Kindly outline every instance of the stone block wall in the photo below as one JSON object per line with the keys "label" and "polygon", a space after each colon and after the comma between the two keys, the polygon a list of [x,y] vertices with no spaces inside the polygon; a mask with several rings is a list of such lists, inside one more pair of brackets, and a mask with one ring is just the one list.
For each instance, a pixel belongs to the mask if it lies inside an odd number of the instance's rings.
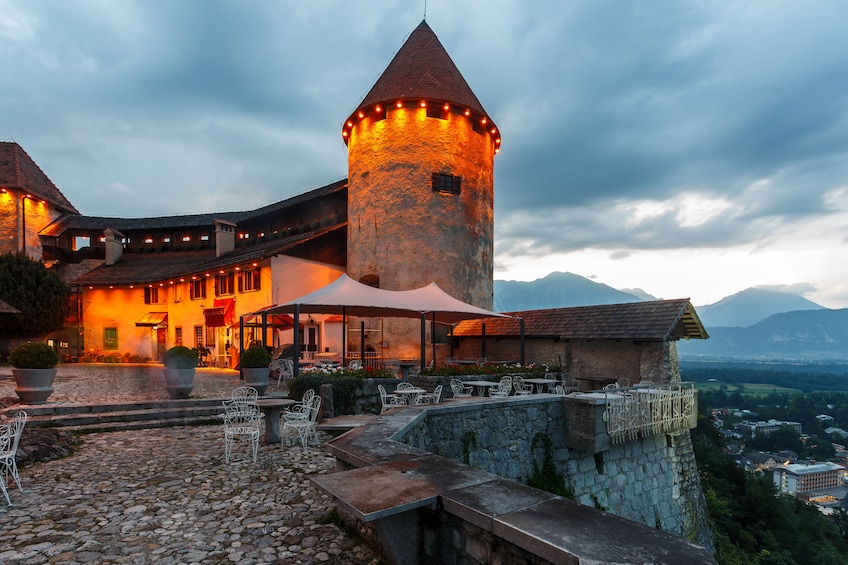
{"label": "stone block wall", "polygon": [[401,439],[404,443],[476,467],[505,478],[526,484],[535,467],[541,469],[547,462],[552,463],[567,489],[577,502],[692,540],[710,548],[710,536],[706,518],[706,510],[688,431],[672,435],[659,435],[615,445],[597,453],[566,447],[566,402],[560,398],[541,396],[456,407],[442,413],[430,415],[408,431]]}

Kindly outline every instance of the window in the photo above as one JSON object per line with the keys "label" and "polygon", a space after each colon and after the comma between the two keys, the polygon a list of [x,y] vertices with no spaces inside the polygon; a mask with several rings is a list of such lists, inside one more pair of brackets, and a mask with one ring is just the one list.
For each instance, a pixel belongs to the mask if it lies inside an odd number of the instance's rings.
{"label": "window", "polygon": [[171,237],[169,236],[165,236],[164,238],[163,236],[162,242],[165,244],[170,244],[171,242]]}
{"label": "window", "polygon": [[228,295],[234,294],[234,286],[235,280],[234,273],[231,272],[226,274],[220,274],[215,277],[215,296]]}
{"label": "window", "polygon": [[154,241],[152,237],[145,237],[143,241],[145,245],[146,244],[153,244],[153,240]]}
{"label": "window", "polygon": [[164,292],[160,293],[160,289],[156,287],[148,287],[144,289],[144,304],[158,304],[162,303],[160,298],[164,298]]}
{"label": "window", "polygon": [[181,239],[182,242],[189,242],[191,241],[191,237],[188,235],[184,235]]}
{"label": "window", "polygon": [[373,274],[363,275],[359,280],[360,283],[376,288],[380,288],[380,279],[379,275]]}
{"label": "window", "polygon": [[203,347],[203,326],[197,325],[199,326],[194,326],[195,347],[199,348]]}
{"label": "window", "polygon": [[198,300],[206,298],[206,282],[203,278],[199,280],[194,280],[189,283],[190,292],[190,296],[191,300]]}
{"label": "window", "polygon": [[175,330],[175,340],[174,345],[177,346],[183,345],[183,338],[182,327],[176,327]]}
{"label": "window", "polygon": [[432,191],[437,192],[458,195],[460,194],[460,187],[461,177],[443,173],[432,173]]}
{"label": "window", "polygon": [[104,334],[103,345],[105,350],[118,350],[118,344],[117,327],[108,327],[104,329]]}
{"label": "window", "polygon": [[214,347],[216,343],[217,328],[213,327],[206,327],[206,341],[205,343],[207,347]]}
{"label": "window", "polygon": [[256,268],[246,269],[239,272],[239,279],[238,284],[239,288],[239,292],[246,292],[260,290],[260,270],[257,266]]}
{"label": "window", "polygon": [[91,240],[90,236],[74,236],[74,250],[79,250],[83,248],[91,246]]}

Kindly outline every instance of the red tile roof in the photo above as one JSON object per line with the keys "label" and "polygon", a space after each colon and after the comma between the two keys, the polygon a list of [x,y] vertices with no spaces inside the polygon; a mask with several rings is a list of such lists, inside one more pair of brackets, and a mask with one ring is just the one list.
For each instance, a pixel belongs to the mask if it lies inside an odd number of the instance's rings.
{"label": "red tile roof", "polygon": [[606,305],[523,311],[505,313],[516,318],[493,318],[460,322],[454,329],[454,337],[477,337],[482,335],[481,323],[486,323],[486,336],[520,336],[520,322],[517,318],[523,318],[525,326],[525,337],[550,337],[562,339],[624,339],[647,340],[708,339],[708,335],[688,298]]}
{"label": "red tile roof", "polygon": [[413,31],[385,70],[367,94],[357,109],[380,103],[393,102],[398,100],[423,99],[450,102],[466,107],[476,113],[486,116],[486,112],[443,46],[426,22],[422,21],[420,25]]}
{"label": "red tile roof", "polygon": [[22,148],[15,142],[0,142],[0,187],[20,190],[49,203],[65,213],[80,214],[77,210]]}

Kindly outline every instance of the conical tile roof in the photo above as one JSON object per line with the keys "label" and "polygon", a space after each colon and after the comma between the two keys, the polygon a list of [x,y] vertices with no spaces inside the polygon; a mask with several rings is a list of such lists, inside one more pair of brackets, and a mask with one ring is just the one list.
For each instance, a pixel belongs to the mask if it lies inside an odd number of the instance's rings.
{"label": "conical tile roof", "polygon": [[34,197],[50,203],[65,213],[80,214],[77,210],[22,148],[15,142],[0,142],[0,187],[16,189],[29,193]]}
{"label": "conical tile roof", "polygon": [[419,98],[423,99],[448,102],[465,107],[482,116],[488,115],[435,34],[424,20],[412,33],[360,104],[360,108],[382,103]]}

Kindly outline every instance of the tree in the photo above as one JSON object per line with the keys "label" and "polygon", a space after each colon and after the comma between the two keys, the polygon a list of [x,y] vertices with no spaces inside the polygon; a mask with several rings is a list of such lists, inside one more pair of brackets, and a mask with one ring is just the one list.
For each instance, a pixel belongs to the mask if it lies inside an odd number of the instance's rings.
{"label": "tree", "polygon": [[68,304],[69,290],[56,273],[46,268],[42,262],[32,260],[25,253],[19,252],[0,255],[0,299],[20,310],[21,314],[11,314],[0,316],[0,337],[13,338],[29,338],[45,334],[62,327],[68,312]]}

